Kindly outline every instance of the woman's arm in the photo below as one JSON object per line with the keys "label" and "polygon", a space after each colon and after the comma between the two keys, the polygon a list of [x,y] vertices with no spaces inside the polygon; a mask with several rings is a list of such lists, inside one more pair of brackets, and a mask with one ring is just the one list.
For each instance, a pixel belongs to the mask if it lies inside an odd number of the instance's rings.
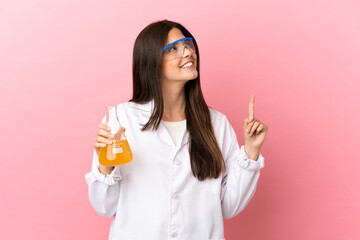
{"label": "woman's arm", "polygon": [[[89,188],[89,199],[92,206],[96,212],[102,216],[107,217],[112,217],[116,213],[117,207],[120,191],[120,181],[122,178],[120,170],[120,166],[115,166],[109,174],[104,174],[99,171],[101,171],[103,172],[104,168],[99,170],[99,166],[98,155],[94,148],[92,170],[84,176]],[[110,171],[106,168],[105,171]]]}
{"label": "woman's arm", "polygon": [[227,154],[224,155],[227,168],[222,181],[221,200],[223,216],[224,218],[228,219],[233,217],[240,213],[247,205],[250,201],[256,190],[258,180],[260,176],[260,171],[264,166],[264,157],[259,153],[258,159],[250,159],[247,155],[244,149],[244,146],[239,147],[236,135],[229,121],[226,119],[227,126],[225,129],[225,134],[224,139],[227,139],[228,143],[227,142],[228,149]]}

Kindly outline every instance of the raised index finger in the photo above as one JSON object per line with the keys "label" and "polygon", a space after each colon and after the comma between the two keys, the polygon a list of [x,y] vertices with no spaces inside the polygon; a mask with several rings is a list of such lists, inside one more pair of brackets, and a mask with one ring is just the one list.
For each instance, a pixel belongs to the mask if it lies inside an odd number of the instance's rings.
{"label": "raised index finger", "polygon": [[249,108],[249,120],[252,120],[254,116],[254,104],[255,96],[256,95],[252,94],[250,99]]}

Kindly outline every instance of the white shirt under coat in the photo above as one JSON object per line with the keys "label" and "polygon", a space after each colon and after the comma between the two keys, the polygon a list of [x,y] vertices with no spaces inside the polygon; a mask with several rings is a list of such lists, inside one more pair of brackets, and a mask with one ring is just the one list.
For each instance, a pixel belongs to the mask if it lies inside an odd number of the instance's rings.
{"label": "white shirt under coat", "polygon": [[219,178],[201,181],[194,177],[191,170],[189,151],[189,132],[185,129],[177,146],[162,121],[156,131],[141,131],[139,123],[144,124],[149,120],[154,102],[151,101],[145,104],[138,104],[131,102],[127,102],[117,105],[118,117],[121,123],[126,129],[126,136],[133,154],[133,161],[127,164],[115,167],[111,174],[105,175],[100,173],[98,169],[98,156],[94,148],[91,171],[84,176],[89,187],[89,199],[92,206],[99,215],[106,217],[113,217],[109,234],[109,239],[115,240],[176,240],[210,240],[224,240],[223,218],[228,219],[237,215],[246,207],[255,192],[261,169],[264,167],[264,158],[260,153],[257,161],[248,158],[244,150],[244,146],[239,147],[235,132],[226,116],[220,112],[210,107],[211,119],[215,135],[227,166],[227,171],[222,173]]}

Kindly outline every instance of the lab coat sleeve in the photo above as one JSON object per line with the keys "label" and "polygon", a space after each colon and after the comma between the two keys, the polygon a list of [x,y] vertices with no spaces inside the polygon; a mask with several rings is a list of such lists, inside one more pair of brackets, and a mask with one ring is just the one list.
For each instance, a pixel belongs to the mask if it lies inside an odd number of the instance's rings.
{"label": "lab coat sleeve", "polygon": [[242,145],[240,149],[235,132],[227,118],[226,117],[225,125],[224,138],[227,143],[224,144],[226,152],[224,156],[226,164],[226,170],[222,178],[221,197],[221,201],[223,216],[223,218],[228,219],[233,217],[240,213],[248,204],[255,192],[260,174],[260,169],[264,168],[264,158],[260,152],[257,160],[249,159],[244,149],[244,145]]}
{"label": "lab coat sleeve", "polygon": [[[120,181],[122,178],[120,168],[120,166],[115,166],[111,173],[106,175],[102,174],[99,170],[99,166],[98,155],[94,147],[91,171],[84,176],[88,185],[88,189],[89,199],[92,206],[99,215],[106,217],[112,217],[116,212],[119,198],[120,190]],[[106,114],[102,119],[101,123],[105,124],[106,120]],[[110,118],[110,123],[112,120]]]}
{"label": "lab coat sleeve", "polygon": [[94,148],[92,167],[91,171],[85,175],[85,178],[89,188],[88,191],[90,203],[97,213],[104,217],[112,217],[116,213],[117,207],[120,191],[120,181],[122,178],[120,170],[120,166],[115,166],[111,173],[106,175],[102,174],[99,169],[98,155]]}

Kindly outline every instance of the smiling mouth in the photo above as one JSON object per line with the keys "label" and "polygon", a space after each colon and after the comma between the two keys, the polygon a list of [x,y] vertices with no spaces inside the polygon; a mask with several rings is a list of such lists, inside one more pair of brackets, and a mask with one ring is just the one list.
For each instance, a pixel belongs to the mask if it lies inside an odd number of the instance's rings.
{"label": "smiling mouth", "polygon": [[193,62],[191,62],[193,61],[189,62],[180,67],[182,69],[188,68],[194,66]]}

